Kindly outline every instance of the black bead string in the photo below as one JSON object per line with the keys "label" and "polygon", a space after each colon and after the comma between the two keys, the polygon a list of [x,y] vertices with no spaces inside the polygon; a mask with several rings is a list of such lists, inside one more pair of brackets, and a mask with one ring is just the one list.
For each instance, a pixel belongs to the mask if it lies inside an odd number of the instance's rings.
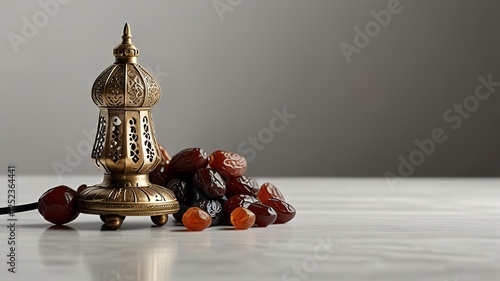
{"label": "black bead string", "polygon": [[6,214],[24,212],[38,209],[38,203],[36,202],[34,203],[25,204],[21,205],[17,205],[13,207],[4,207],[0,208],[0,215],[4,215]]}

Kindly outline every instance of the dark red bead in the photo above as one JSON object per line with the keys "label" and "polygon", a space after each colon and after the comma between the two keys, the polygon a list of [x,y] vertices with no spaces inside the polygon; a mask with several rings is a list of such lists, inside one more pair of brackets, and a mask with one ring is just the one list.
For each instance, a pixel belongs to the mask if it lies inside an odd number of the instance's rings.
{"label": "dark red bead", "polygon": [[79,213],[76,206],[77,195],[76,191],[64,185],[61,185],[50,189],[47,191],[39,198],[38,203],[38,210],[43,217],[48,221],[57,225],[60,225],[68,223],[72,221],[78,217]]}

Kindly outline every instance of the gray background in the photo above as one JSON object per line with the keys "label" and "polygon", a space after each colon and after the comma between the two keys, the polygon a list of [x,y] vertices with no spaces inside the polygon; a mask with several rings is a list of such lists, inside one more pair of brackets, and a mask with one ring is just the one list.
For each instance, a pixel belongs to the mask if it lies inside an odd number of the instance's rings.
{"label": "gray background", "polygon": [[80,153],[81,163],[67,161],[68,150],[81,150],[88,141],[82,130],[95,131],[98,110],[89,97],[92,83],[102,70],[113,62],[112,50],[120,41],[123,24],[128,21],[131,25],[134,43],[141,51],[140,64],[153,70],[162,87],[162,100],[153,110],[158,139],[171,154],[187,147],[200,146],[209,152],[218,149],[238,151],[238,145],[268,127],[274,115],[273,108],[284,108],[297,116],[264,147],[250,163],[248,174],[256,176],[383,176],[386,171],[398,174],[399,155],[406,159],[416,148],[415,139],[430,138],[433,128],[442,128],[448,138],[414,170],[413,176],[500,176],[500,90],[484,100],[455,131],[443,118],[443,113],[474,93],[480,75],[500,82],[500,1],[401,1],[402,12],[392,16],[390,22],[348,63],[339,46],[343,42],[353,45],[356,25],[362,29],[375,18],[369,12],[387,9],[388,0],[373,1],[220,0],[235,7],[219,16],[212,1],[72,1],[58,5],[58,9],[16,53],[8,37],[9,32],[22,36],[23,16],[33,23],[33,16],[44,12],[38,1],[3,1],[0,16],[1,37],[0,41],[2,109],[1,165],[16,164],[19,175],[31,173],[55,175],[52,164],[57,162],[70,168],[69,174],[99,174],[90,161],[89,153]]}

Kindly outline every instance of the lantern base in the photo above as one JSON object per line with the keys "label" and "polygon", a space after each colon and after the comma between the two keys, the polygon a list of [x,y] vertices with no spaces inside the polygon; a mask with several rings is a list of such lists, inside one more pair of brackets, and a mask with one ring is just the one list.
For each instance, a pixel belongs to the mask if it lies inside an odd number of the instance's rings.
{"label": "lantern base", "polygon": [[[105,175],[103,182],[100,184],[88,187],[79,194],[77,202],[79,212],[83,213],[101,215],[132,216],[149,216],[156,217],[176,213],[179,209],[179,204],[171,191],[161,186],[150,183],[146,174],[140,175],[131,175],[127,174],[117,175]],[[161,224],[164,220],[155,219]]]}

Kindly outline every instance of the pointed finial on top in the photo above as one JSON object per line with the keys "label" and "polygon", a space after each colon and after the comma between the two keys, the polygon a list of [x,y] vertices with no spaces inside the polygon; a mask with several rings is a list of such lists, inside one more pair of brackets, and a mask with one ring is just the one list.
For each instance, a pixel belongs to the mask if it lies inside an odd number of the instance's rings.
{"label": "pointed finial on top", "polygon": [[130,27],[128,23],[126,23],[123,30],[122,41],[122,43],[115,47],[113,51],[115,57],[117,62],[131,62],[135,63],[139,54],[139,50],[134,46],[131,39],[132,37],[130,30]]}
{"label": "pointed finial on top", "polygon": [[130,27],[128,23],[126,23],[124,27],[123,34],[122,38],[123,40],[122,44],[129,44],[133,43],[131,41],[132,36],[130,31]]}
{"label": "pointed finial on top", "polygon": [[124,35],[130,34],[130,27],[128,23],[129,22],[125,23],[124,30]]}

